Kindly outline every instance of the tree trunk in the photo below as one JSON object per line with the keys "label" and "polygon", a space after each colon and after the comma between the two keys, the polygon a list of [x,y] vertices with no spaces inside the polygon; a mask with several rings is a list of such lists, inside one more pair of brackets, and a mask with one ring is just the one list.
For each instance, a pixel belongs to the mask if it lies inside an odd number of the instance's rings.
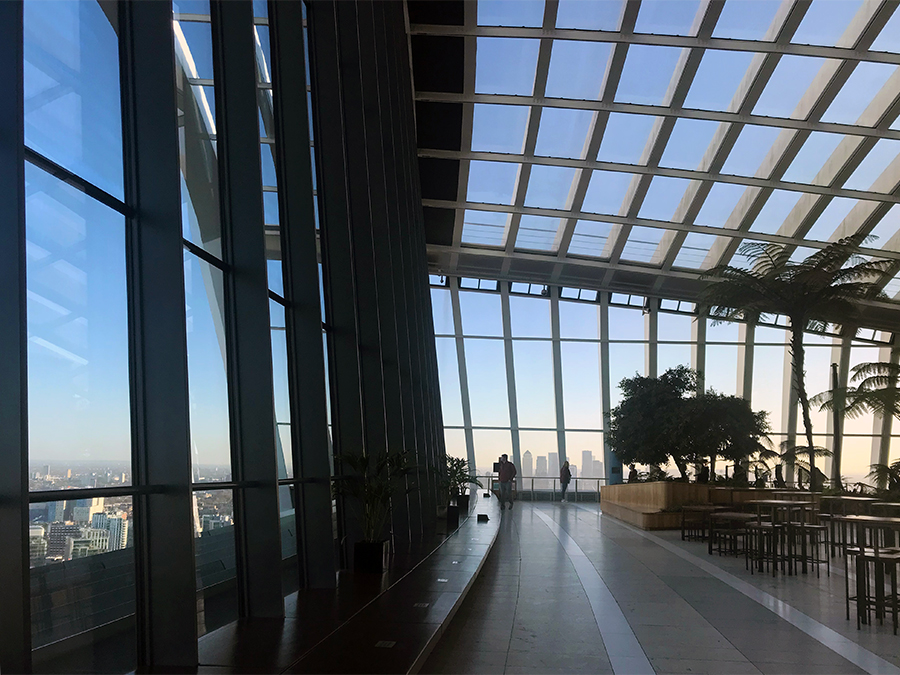
{"label": "tree trunk", "polygon": [[803,419],[809,457],[810,490],[815,491],[821,488],[816,474],[815,457],[809,401],[805,386],[803,334],[804,321],[791,318],[791,340],[792,360],[794,375],[794,383],[797,391]]}
{"label": "tree trunk", "polygon": [[687,480],[688,476],[687,475],[687,463],[682,460],[673,456],[672,458],[680,472],[682,479]]}
{"label": "tree trunk", "polygon": [[839,381],[838,364],[832,364],[832,407],[834,434],[832,454],[831,486],[842,490],[842,484],[840,472],[841,467],[843,423],[842,418],[846,404],[846,400],[842,394],[839,404],[838,395]]}

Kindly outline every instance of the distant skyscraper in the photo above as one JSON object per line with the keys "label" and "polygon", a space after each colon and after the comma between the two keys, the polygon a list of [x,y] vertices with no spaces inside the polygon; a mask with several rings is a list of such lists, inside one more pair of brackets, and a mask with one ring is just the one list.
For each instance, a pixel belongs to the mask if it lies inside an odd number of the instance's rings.
{"label": "distant skyscraper", "polygon": [[584,477],[593,477],[593,453],[590,451],[582,451],[582,461],[581,459],[582,475]]}
{"label": "distant skyscraper", "polygon": [[108,529],[109,515],[105,513],[94,513],[91,519],[91,527],[97,529]]}
{"label": "distant skyscraper", "polygon": [[573,479],[578,477],[578,466],[574,464],[570,464],[569,469],[570,467],[570,473]]}
{"label": "distant skyscraper", "polygon": [[548,465],[547,470],[549,475],[558,477],[558,475],[560,468],[559,457],[558,453],[552,452],[548,454]]}
{"label": "distant skyscraper", "polygon": [[44,528],[40,526],[29,526],[29,539],[30,565],[33,567],[44,563],[47,554],[48,542],[45,536]]}
{"label": "distant skyscraper", "polygon": [[538,456],[536,460],[536,470],[534,475],[540,477],[547,477],[547,456]]}
{"label": "distant skyscraper", "polygon": [[598,478],[604,478],[603,469],[603,462],[600,460],[593,460],[593,477]]}
{"label": "distant skyscraper", "polygon": [[43,470],[42,470],[44,478],[49,478],[50,476],[50,465],[44,465]]}
{"label": "distant skyscraper", "polygon": [[529,477],[533,476],[533,454],[529,451],[525,451],[522,456],[522,477]]}
{"label": "distant skyscraper", "polygon": [[111,551],[123,549],[127,547],[128,535],[128,521],[123,517],[110,517],[108,520],[108,527],[109,537],[108,550]]}
{"label": "distant skyscraper", "polygon": [[69,469],[67,471],[66,477],[70,479],[72,476],[72,471],[73,470]]}

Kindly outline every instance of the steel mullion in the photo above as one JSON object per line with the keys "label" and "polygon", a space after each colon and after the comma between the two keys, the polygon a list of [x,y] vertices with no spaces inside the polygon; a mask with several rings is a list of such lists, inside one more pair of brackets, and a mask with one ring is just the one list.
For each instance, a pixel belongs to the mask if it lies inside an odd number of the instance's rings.
{"label": "steel mullion", "polygon": [[698,37],[648,34],[624,34],[618,31],[603,31],[576,29],[515,27],[427,25],[422,24],[411,24],[410,35],[447,35],[467,37],[505,37],[538,39],[543,38],[582,41],[634,44],[683,48],[696,48],[781,55],[797,55],[840,60],[863,61],[900,65],[900,54],[842,47],[833,47],[797,44],[786,42],[707,37],[703,38]]}
{"label": "steel mullion", "polygon": [[[772,127],[805,131],[818,131],[851,136],[878,138],[900,139],[900,130],[882,129],[853,124],[757,115],[751,113],[684,108],[676,108],[669,106],[621,102],[615,101],[554,98],[546,98],[541,101],[541,107],[583,110],[605,113],[620,113],[658,117],[671,117]],[[420,91],[416,93],[416,101],[458,103],[465,105],[484,104],[494,104],[528,106],[535,105],[534,96],[498,94],[456,94]],[[427,148],[419,152],[429,152]]]}

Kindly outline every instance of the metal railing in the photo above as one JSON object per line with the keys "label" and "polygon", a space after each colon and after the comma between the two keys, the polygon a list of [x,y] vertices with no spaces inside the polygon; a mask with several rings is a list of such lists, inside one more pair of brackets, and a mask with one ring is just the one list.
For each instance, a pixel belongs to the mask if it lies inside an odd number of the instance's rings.
{"label": "metal railing", "polygon": [[[558,478],[533,476],[516,476],[514,489],[517,499],[527,501],[559,501],[561,497],[561,486]],[[600,487],[609,483],[606,477],[597,478],[591,477],[573,477],[569,485],[567,496],[569,501],[600,503]],[[493,475],[477,476],[478,480],[488,489],[495,493],[499,492],[499,482],[497,476]]]}

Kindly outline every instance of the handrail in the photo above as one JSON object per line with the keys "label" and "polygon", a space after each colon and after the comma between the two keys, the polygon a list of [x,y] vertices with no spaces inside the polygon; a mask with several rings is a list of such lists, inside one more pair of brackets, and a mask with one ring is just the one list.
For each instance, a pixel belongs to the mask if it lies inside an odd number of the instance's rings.
{"label": "handrail", "polygon": [[[550,501],[557,501],[559,497],[558,478],[549,476],[517,476],[514,480],[519,500],[526,494],[529,501],[536,501],[536,496],[543,496],[549,492],[551,495]],[[600,502],[600,486],[608,483],[608,477],[572,477],[569,494],[574,496],[574,501],[587,501],[580,498],[581,494],[594,496],[593,501]],[[497,478],[496,474],[475,476],[480,480],[493,489],[493,485]],[[579,490],[579,481],[592,484],[596,487],[586,490]]]}

